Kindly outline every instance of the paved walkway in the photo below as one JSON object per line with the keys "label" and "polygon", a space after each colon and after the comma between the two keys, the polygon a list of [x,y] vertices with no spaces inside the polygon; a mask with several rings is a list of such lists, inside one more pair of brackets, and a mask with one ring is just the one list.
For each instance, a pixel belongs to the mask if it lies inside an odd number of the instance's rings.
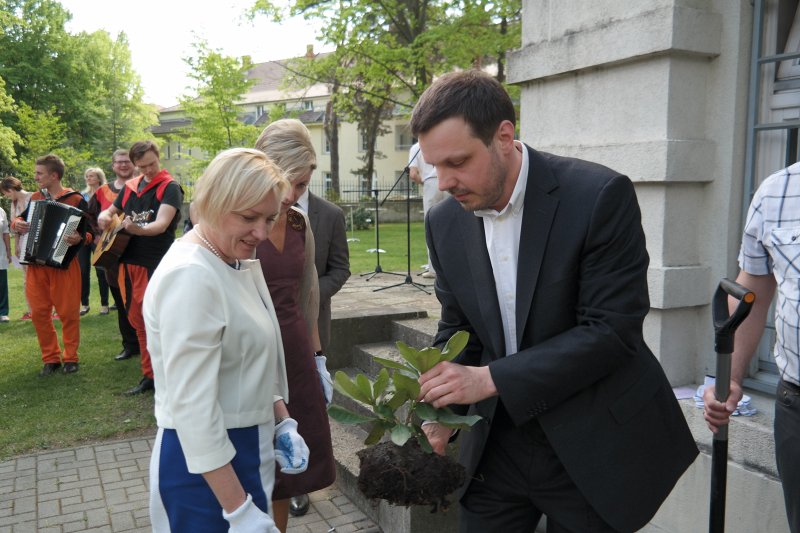
{"label": "paved walkway", "polygon": [[[145,436],[17,457],[0,463],[0,533],[64,533],[80,531],[117,533],[150,531],[148,508],[148,470],[153,437]],[[371,278],[355,273],[333,301],[333,311],[354,308],[398,306],[423,308],[432,316],[438,316],[438,303],[434,297],[405,282],[405,277],[381,273]],[[335,486],[311,494],[311,507],[304,517],[290,518],[288,533],[379,533],[379,529]],[[412,281],[429,285],[430,281],[414,275]],[[374,291],[398,283],[402,285],[390,289]]]}

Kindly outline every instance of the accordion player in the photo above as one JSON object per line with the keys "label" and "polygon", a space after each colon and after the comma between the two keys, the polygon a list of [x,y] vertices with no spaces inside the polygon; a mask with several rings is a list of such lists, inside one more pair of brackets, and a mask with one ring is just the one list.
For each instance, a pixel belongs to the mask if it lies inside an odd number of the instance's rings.
{"label": "accordion player", "polygon": [[80,244],[70,246],[66,241],[66,237],[76,231],[80,233],[85,233],[86,223],[84,213],[81,209],[62,203],[50,200],[40,200],[30,202],[27,215],[27,221],[30,225],[24,245],[24,253],[21,263],[26,264],[34,264],[66,269],[80,248]]}

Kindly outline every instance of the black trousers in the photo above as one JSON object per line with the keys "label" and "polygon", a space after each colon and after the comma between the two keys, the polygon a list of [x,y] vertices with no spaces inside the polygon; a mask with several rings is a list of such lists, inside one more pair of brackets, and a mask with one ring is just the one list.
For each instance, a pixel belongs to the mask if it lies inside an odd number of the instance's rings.
{"label": "black trousers", "polygon": [[[90,278],[92,267],[91,263],[92,251],[91,247],[83,246],[78,253],[78,258],[81,271],[81,305],[85,306],[89,306],[90,284]],[[108,299],[109,289],[104,270],[95,266],[95,271],[98,282],[98,287],[100,294],[101,306],[108,306]]]}
{"label": "black trousers", "polygon": [[798,450],[800,446],[800,387],[791,383],[781,380],[777,386],[774,425],[774,433],[776,460],[778,471],[781,478],[784,493],[787,516],[791,533],[800,533],[800,454]]}
{"label": "black trousers", "polygon": [[122,339],[123,348],[128,350],[131,354],[137,354],[141,353],[138,339],[135,328],[129,323],[124,300],[115,278],[111,277],[115,274],[108,271],[109,281],[108,286],[113,298],[114,304],[117,309],[118,326]]}
{"label": "black trousers", "polygon": [[533,533],[542,516],[547,515],[547,533],[609,533],[615,531],[592,508],[571,480],[536,420],[516,428],[501,405],[498,409],[482,458],[475,475],[461,501],[460,533],[508,532]]}

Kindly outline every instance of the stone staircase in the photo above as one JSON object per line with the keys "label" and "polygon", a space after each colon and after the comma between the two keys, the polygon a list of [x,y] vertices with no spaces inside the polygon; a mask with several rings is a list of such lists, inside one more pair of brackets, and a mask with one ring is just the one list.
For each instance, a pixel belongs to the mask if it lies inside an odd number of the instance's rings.
{"label": "stone staircase", "polygon": [[[339,340],[331,346],[328,367],[332,375],[339,369],[351,376],[362,373],[373,379],[382,366],[373,361],[374,356],[392,359],[401,359],[395,344],[398,340],[416,348],[431,346],[437,327],[437,321],[428,317],[425,311],[393,308],[361,313],[356,316],[335,316],[332,325],[333,337]],[[453,505],[447,512],[432,513],[429,507],[412,506],[408,508],[390,505],[383,501],[376,504],[364,498],[357,486],[359,463],[356,453],[365,447],[363,443],[367,435],[366,429],[357,426],[343,425],[331,420],[331,432],[337,468],[337,486],[369,517],[386,533],[442,533],[457,531],[457,505]],[[335,391],[333,402],[354,412],[363,412],[367,408]]]}

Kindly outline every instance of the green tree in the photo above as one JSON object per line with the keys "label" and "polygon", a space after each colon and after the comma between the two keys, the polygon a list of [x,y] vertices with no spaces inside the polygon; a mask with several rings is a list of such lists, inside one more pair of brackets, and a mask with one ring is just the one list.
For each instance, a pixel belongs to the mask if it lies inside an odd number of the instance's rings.
{"label": "green tree", "polygon": [[66,167],[65,175],[62,179],[64,185],[79,189],[83,187],[83,171],[88,165],[90,154],[86,152],[79,152],[67,144],[67,128],[57,115],[55,109],[44,111],[35,110],[23,102],[17,109],[18,129],[23,147],[19,156],[18,177],[31,189],[37,189],[33,177],[35,161],[38,157],[50,153],[54,153],[62,158]]}
{"label": "green tree", "polygon": [[[0,172],[3,176],[17,166],[14,144],[20,144],[22,140],[16,132],[10,127],[0,123]],[[5,81],[0,76],[0,116],[10,114],[14,112],[14,104],[13,99],[5,92]]]}
{"label": "green tree", "polygon": [[[142,104],[142,91],[137,77],[130,67],[130,54],[124,34],[114,42],[105,31],[72,35],[64,28],[72,15],[55,0],[0,0],[0,11],[3,15],[3,24],[0,33],[0,76],[6,80],[8,93],[18,105],[24,103],[32,109],[46,114],[52,112],[66,129],[65,146],[72,147],[76,153],[88,153],[90,158],[107,160],[113,148],[145,135],[146,128],[155,122],[153,107]],[[3,114],[4,122],[20,133],[16,115]]]}
{"label": "green tree", "polygon": [[193,94],[183,96],[180,101],[187,117],[192,121],[186,132],[186,139],[190,146],[195,146],[201,149],[206,158],[194,160],[193,165],[196,171],[205,166],[206,162],[220,151],[234,146],[253,146],[258,134],[258,129],[239,120],[240,111],[237,105],[254,82],[245,75],[251,66],[248,58],[239,59],[223,55],[220,51],[210,49],[206,42],[201,41],[193,45],[197,56],[184,59],[191,69],[189,76],[197,83]]}
{"label": "green tree", "polygon": [[[306,83],[310,79],[336,85],[338,91],[333,95],[334,109],[346,120],[358,123],[361,131],[369,136],[381,134],[381,122],[393,116],[407,114],[434,76],[460,68],[480,67],[489,63],[496,65],[498,79],[505,82],[505,51],[520,45],[521,0],[295,0],[288,9],[282,9],[270,0],[257,0],[250,11],[251,16],[266,15],[278,20],[285,15],[301,15],[306,18],[325,21],[319,39],[336,47],[336,51],[317,62],[297,60],[289,66],[297,84]],[[381,157],[375,151],[376,137],[367,137],[363,171],[372,168],[373,157]]]}

